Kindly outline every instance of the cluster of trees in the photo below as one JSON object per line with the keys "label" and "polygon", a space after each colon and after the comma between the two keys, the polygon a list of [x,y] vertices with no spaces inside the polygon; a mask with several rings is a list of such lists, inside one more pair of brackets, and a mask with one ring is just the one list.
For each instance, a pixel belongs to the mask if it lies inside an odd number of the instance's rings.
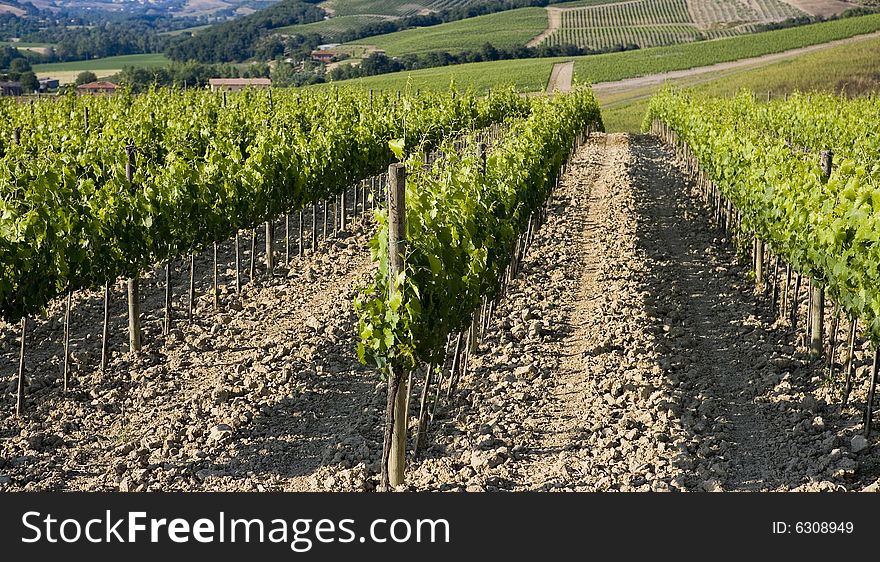
{"label": "cluster of trees", "polygon": [[325,12],[313,4],[321,0],[283,0],[277,4],[239,19],[216,25],[192,35],[175,39],[168,44],[165,50],[166,55],[173,60],[184,62],[191,60],[206,63],[240,62],[254,58],[271,59],[280,54],[289,46],[279,38],[269,37],[273,29],[296,24],[316,22],[324,18]]}
{"label": "cluster of trees", "polygon": [[[300,86],[326,81],[323,66],[312,62],[293,64],[279,60],[271,63],[253,63],[245,66],[226,63],[216,64],[207,64],[191,61],[185,63],[173,62],[165,67],[149,68],[127,67],[111,79],[113,82],[128,86],[135,92],[145,91],[153,86],[171,86],[181,88],[205,88],[211,78],[253,78],[268,77],[272,79],[273,85],[281,87]],[[95,75],[89,72],[83,72],[77,78],[76,85],[96,80]]]}
{"label": "cluster of trees", "polygon": [[17,81],[21,83],[24,92],[32,92],[39,89],[39,81],[32,69],[31,65],[28,59],[22,56],[18,50],[7,46],[0,48],[0,66],[3,70],[3,76],[5,80]]}
{"label": "cluster of trees", "polygon": [[243,67],[231,64],[205,64],[192,61],[184,63],[173,62],[169,65],[153,68],[127,67],[114,77],[112,81],[129,86],[136,92],[145,90],[152,86],[173,86],[182,88],[203,87],[207,85],[210,78],[254,78],[270,76],[270,66],[266,63],[254,63]]}

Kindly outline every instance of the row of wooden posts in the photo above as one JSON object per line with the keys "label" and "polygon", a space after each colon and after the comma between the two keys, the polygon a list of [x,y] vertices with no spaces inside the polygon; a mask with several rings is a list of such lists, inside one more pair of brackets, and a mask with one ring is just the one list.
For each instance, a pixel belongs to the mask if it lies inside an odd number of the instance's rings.
{"label": "row of wooden posts", "polygon": [[[381,174],[362,181],[351,189],[351,215],[348,214],[348,195],[347,191],[311,206],[311,250],[317,250],[320,229],[324,240],[328,238],[331,228],[334,233],[346,227],[349,220],[353,220],[359,212],[362,217],[374,209],[377,197],[386,182],[385,174]],[[126,279],[128,310],[129,351],[136,354],[142,346],[139,278]],[[24,317],[21,322],[20,349],[16,390],[16,416],[21,416],[25,410],[24,392],[27,336],[30,322],[28,317]],[[70,327],[72,312],[72,290],[66,292],[63,326],[63,347],[62,376],[64,393],[68,391],[70,374]],[[104,285],[103,304],[102,344],[100,371],[106,371],[109,355],[110,282]],[[165,289],[163,334],[168,336],[173,326],[174,313],[172,305],[172,274],[173,264],[170,260],[165,266]],[[265,226],[265,263],[269,274],[275,269],[275,221],[266,221]],[[195,297],[195,253],[189,256],[189,275],[187,320],[192,322]],[[219,310],[218,242],[212,245],[213,262],[212,275],[212,289],[214,308]],[[307,248],[304,234],[305,220],[305,210],[299,210],[296,242],[296,252],[301,257]],[[240,232],[236,231],[234,238],[235,253],[234,264],[236,294],[241,292]],[[292,231],[290,227],[291,214],[284,214],[285,232],[284,249],[285,263],[290,263]],[[250,231],[250,255],[249,278],[255,280],[256,228]],[[135,148],[129,145],[126,150],[127,156],[126,175],[132,181]],[[319,207],[323,207],[323,222],[319,222]],[[329,218],[332,212],[332,226]]]}
{"label": "row of wooden posts", "polygon": [[[826,350],[825,324],[826,297],[824,287],[813,279],[807,279],[782,260],[779,255],[774,256],[763,240],[755,236],[741,231],[742,215],[721,192],[716,185],[701,168],[697,159],[687,143],[679,139],[675,131],[663,122],[656,120],[652,123],[652,132],[668,144],[674,147],[685,163],[687,172],[699,185],[705,200],[712,208],[712,218],[718,227],[744,241],[742,237],[750,238],[752,263],[755,273],[756,288],[765,293],[771,292],[771,312],[781,318],[788,318],[794,332],[798,329],[801,289],[802,285],[809,283],[806,321],[804,328],[804,335],[812,356],[817,359],[824,356],[830,380],[834,380],[836,365],[835,359],[838,345],[837,336],[843,311],[839,303],[834,303],[830,332]],[[842,407],[846,407],[850,396],[855,366],[855,350],[859,319],[854,315],[850,315],[849,322],[844,386],[841,399]],[[880,362],[880,346],[874,352],[867,399],[863,417],[863,432],[866,436],[870,434],[873,415],[873,406]],[[820,165],[825,178],[830,177],[833,165],[833,151],[824,149],[820,154]],[[783,266],[785,280],[780,289],[780,273]],[[794,281],[791,297],[788,292]],[[768,276],[771,266],[774,272]]]}
{"label": "row of wooden posts", "polygon": [[[357,216],[359,205],[361,218],[374,210],[388,181],[387,175],[383,173],[363,180],[349,190],[311,205],[311,249],[316,251],[319,237],[319,223],[323,239],[327,240],[331,227],[334,233],[345,228],[349,220],[348,205],[350,200],[352,217]],[[142,346],[139,279],[133,278],[126,281],[128,309],[129,352],[138,353]],[[16,390],[16,416],[21,416],[25,410],[25,391],[26,343],[30,321],[26,315],[21,322],[20,349]],[[68,392],[70,373],[70,325],[72,313],[72,290],[66,291],[63,327],[63,346],[62,379],[64,392]],[[100,365],[101,373],[106,370],[109,354],[110,282],[104,285],[103,304],[102,345]],[[165,266],[165,289],[163,335],[168,335],[173,327],[172,286],[172,264],[170,260]],[[265,260],[268,273],[274,271],[275,221],[266,221],[265,226]],[[301,257],[307,248],[304,232],[308,210],[301,209],[295,213],[297,220],[296,252]],[[189,256],[189,274],[187,320],[192,322],[195,297],[195,253]],[[212,245],[213,264],[212,273],[212,294],[215,311],[219,308],[218,242]],[[235,257],[234,262],[236,294],[241,292],[241,233],[237,230],[234,236]],[[129,183],[133,183],[137,149],[129,144],[126,148],[126,176]],[[284,246],[285,263],[289,263],[291,255],[291,214],[284,214],[285,235]],[[480,141],[492,141],[502,133],[504,126],[495,125],[476,133]],[[250,230],[250,252],[249,279],[255,279],[256,228]],[[21,131],[17,127],[12,133],[16,144],[21,143]],[[84,116],[85,130],[89,131],[89,109],[85,108]],[[319,208],[322,208],[323,220],[319,221]],[[428,156],[431,161],[436,158],[436,152]],[[332,212],[332,225],[329,219]]]}
{"label": "row of wooden posts", "polygon": [[[444,360],[441,365],[428,365],[423,368],[424,376],[419,402],[419,413],[413,452],[415,458],[425,445],[430,422],[434,419],[438,405],[444,395],[447,403],[453,398],[460,380],[468,373],[469,360],[490,327],[494,310],[505,296],[509,286],[520,272],[523,260],[538,228],[545,222],[550,203],[549,196],[544,205],[531,215],[524,231],[517,236],[510,262],[499,280],[501,291],[495,299],[490,300],[484,296],[480,307],[475,310],[469,327],[462,332],[448,335]],[[386,490],[404,484],[410,400],[413,386],[413,372],[407,372],[400,366],[389,367],[381,474],[381,489]],[[406,206],[405,195],[406,171],[402,164],[393,164],[389,167],[387,199],[388,221],[389,280],[394,280],[404,267],[402,246],[405,242],[406,224]],[[553,193],[559,187],[560,179],[570,167],[574,153],[588,138],[591,129],[586,129],[574,141],[565,162],[553,180]],[[486,171],[487,144],[479,143],[478,150],[484,175]],[[432,385],[434,388],[433,404],[428,404]],[[392,281],[388,286],[392,295],[396,288]]]}

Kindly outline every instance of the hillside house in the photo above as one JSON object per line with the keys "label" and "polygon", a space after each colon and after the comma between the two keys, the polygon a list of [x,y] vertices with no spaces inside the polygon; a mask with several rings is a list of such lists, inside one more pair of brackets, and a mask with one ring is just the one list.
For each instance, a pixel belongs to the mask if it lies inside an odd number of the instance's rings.
{"label": "hillside house", "polygon": [[77,86],[76,89],[78,94],[83,95],[113,95],[119,87],[115,84],[107,81],[96,81]]}
{"label": "hillside house", "polygon": [[311,53],[311,57],[313,61],[319,62],[323,64],[328,64],[334,62],[336,59],[336,53],[332,51],[326,50],[313,50]]}

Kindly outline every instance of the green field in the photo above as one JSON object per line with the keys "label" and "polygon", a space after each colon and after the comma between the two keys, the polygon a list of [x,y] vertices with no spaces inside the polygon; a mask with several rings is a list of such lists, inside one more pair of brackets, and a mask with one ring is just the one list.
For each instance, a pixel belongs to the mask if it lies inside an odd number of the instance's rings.
{"label": "green field", "polygon": [[[713,96],[729,96],[744,88],[754,91],[763,98],[769,94],[775,97],[798,91],[825,91],[848,95],[862,95],[880,91],[880,75],[877,71],[876,61],[880,60],[880,38],[871,38],[857,43],[832,47],[819,52],[806,54],[787,60],[746,68],[734,69],[673,81],[673,84]],[[648,104],[648,98],[659,88],[654,86],[600,99],[603,104],[603,119],[609,131],[635,131],[639,129]]]}
{"label": "green field", "polygon": [[[511,85],[519,91],[529,92],[543,90],[545,86],[553,63],[562,59],[543,58],[541,59],[507,60],[482,63],[475,63],[433,68],[410,72],[401,72],[343,81],[337,84],[382,90],[403,90],[408,86],[414,89],[437,90],[447,89],[453,81],[457,87],[473,89],[485,93],[488,89]],[[323,84],[315,87],[325,87]]]}
{"label": "green field", "polygon": [[76,61],[59,63],[39,64],[33,66],[34,72],[43,73],[61,71],[94,71],[119,70],[126,66],[155,67],[169,64],[170,60],[163,54],[137,54],[102,58],[83,61]]}
{"label": "green field", "polygon": [[339,34],[358,28],[366,24],[384,21],[388,17],[377,15],[353,15],[349,16],[340,16],[317,22],[306,24],[298,24],[275,29],[275,33],[284,34],[307,33],[318,33],[328,38],[332,38]]}
{"label": "green field", "polygon": [[412,53],[423,53],[431,51],[443,51],[456,52],[466,50],[478,50],[487,42],[499,48],[504,47],[522,46],[547,28],[548,24],[547,12],[542,8],[523,8],[456,21],[424,28],[416,28],[362,39],[356,43],[375,45],[393,56]]}
{"label": "green field", "polygon": [[[575,57],[575,79],[584,82],[604,82],[702,66],[768,54],[872,32],[880,31],[880,15],[871,15],[712,41],[582,57]],[[545,87],[553,63],[573,59],[551,58],[485,62],[435,68],[356,79],[348,82],[375,89],[398,89],[409,80],[415,87],[425,89],[446,89],[453,78],[460,85],[473,87],[483,91],[499,84],[514,84],[520,91],[538,91]]]}
{"label": "green field", "polygon": [[170,64],[170,60],[161,54],[144,54],[140,55],[128,55],[88,60],[34,65],[33,69],[39,78],[51,77],[60,80],[61,84],[73,83],[80,72],[87,71],[94,72],[99,79],[107,78],[121,72],[124,67],[130,66],[152,68]]}
{"label": "green field", "polygon": [[569,8],[567,4],[561,5],[561,27],[544,41],[549,45],[572,44],[599,50],[616,46],[637,45],[642,48],[726,37],[754,32],[760,23],[807,15],[781,0],[757,0],[751,3],[746,3],[735,0],[715,0],[711,2],[695,2],[683,0],[635,0],[629,2],[612,4],[592,5],[580,8]]}

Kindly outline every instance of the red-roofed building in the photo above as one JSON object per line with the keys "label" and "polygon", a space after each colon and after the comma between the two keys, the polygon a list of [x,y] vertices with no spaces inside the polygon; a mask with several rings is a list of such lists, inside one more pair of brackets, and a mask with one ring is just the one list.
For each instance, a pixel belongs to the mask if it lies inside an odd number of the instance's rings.
{"label": "red-roofed building", "polygon": [[118,88],[117,84],[105,81],[96,81],[77,86],[76,89],[78,94],[88,94],[92,95],[97,94],[102,94],[111,95],[115,93]]}

